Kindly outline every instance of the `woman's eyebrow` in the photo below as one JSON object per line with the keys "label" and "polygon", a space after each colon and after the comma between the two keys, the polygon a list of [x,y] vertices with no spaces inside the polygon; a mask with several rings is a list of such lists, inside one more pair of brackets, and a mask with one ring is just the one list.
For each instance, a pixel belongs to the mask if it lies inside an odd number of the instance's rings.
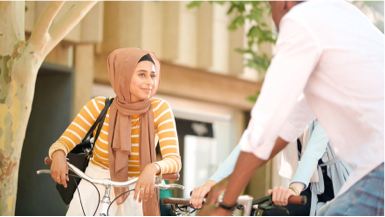
{"label": "woman's eyebrow", "polygon": [[144,69],[141,69],[137,70],[137,72],[148,72],[148,71]]}

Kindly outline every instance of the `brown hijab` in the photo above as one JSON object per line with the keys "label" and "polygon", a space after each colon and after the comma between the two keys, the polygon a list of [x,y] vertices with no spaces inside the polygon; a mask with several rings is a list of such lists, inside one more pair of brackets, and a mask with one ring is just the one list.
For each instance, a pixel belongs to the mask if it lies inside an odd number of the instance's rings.
{"label": "brown hijab", "polygon": [[[157,77],[157,82],[154,93],[156,92],[159,84],[160,72],[160,63],[152,52],[150,52],[136,48],[122,48],[114,51],[109,55],[107,60],[109,77],[113,89],[116,95],[115,99],[111,105],[109,116],[108,148],[109,156],[109,165],[111,180],[116,181],[123,182],[128,180],[128,163],[131,152],[131,130],[132,126],[131,115],[140,115],[139,152],[140,171],[142,172],[146,165],[156,161],[154,130],[154,124],[153,111],[151,105],[150,99],[137,102],[131,102],[130,93],[130,85],[132,77],[139,60],[146,54],[150,54],[154,61]],[[160,215],[158,203],[159,193],[158,189],[155,189],[154,196],[146,201],[142,200],[143,214],[153,216]],[[128,188],[114,188],[116,197],[128,190]],[[129,195],[125,194],[117,199],[117,204],[123,203]]]}

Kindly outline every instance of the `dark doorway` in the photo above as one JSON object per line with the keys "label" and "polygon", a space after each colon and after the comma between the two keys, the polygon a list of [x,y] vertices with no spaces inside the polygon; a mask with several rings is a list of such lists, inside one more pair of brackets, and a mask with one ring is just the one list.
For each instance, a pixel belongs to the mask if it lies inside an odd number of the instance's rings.
{"label": "dark doorway", "polygon": [[67,208],[61,199],[55,187],[55,183],[49,174],[36,175],[36,171],[40,169],[49,169],[49,166],[45,165],[43,161],[48,154],[48,149],[61,135],[70,123],[71,118],[73,82],[74,70],[69,68],[46,63],[44,62],[38,73],[31,115],[28,124],[20,162],[18,189],[15,215],[27,216],[32,215],[46,216],[65,215]]}

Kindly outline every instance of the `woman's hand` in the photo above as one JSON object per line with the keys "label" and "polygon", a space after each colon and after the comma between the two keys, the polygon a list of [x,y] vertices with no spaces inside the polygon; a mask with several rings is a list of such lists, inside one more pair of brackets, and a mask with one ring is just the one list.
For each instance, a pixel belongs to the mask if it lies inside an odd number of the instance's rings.
{"label": "woman's hand", "polygon": [[138,202],[141,204],[142,200],[147,201],[149,197],[153,197],[154,193],[155,183],[155,176],[158,172],[158,167],[154,164],[148,164],[145,168],[140,175],[135,187],[134,200],[137,200],[138,197]]}
{"label": "woman's hand", "polygon": [[278,186],[280,187],[275,187],[272,189],[270,189],[266,192],[270,195],[272,195],[272,200],[274,203],[275,204],[281,206],[285,206],[289,203],[288,202],[289,197],[297,194],[291,189],[285,188],[282,186]]}
{"label": "woman's hand", "polygon": [[208,180],[204,185],[194,188],[194,189],[190,198],[190,204],[191,204],[196,208],[201,208],[203,200],[207,193],[210,192],[211,187],[218,183],[212,180]]}
{"label": "woman's hand", "polygon": [[55,182],[62,185],[66,188],[67,186],[67,181],[69,181],[69,179],[67,175],[68,173],[68,167],[65,154],[63,151],[59,150],[57,151],[55,151],[52,155],[52,164],[50,169],[51,171],[51,175]]}

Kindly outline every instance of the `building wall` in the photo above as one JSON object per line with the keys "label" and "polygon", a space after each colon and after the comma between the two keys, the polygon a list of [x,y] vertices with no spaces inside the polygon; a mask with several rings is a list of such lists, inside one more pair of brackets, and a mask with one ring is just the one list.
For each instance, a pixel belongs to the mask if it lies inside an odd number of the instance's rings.
{"label": "building wall", "polygon": [[[199,8],[187,9],[188,2],[176,2],[172,1],[151,2],[125,1],[113,2],[108,1],[97,3],[78,25],[56,46],[46,58],[46,62],[75,68],[74,82],[73,111],[72,118],[93,95],[93,87],[100,85],[109,85],[106,62],[108,54],[117,48],[126,47],[140,47],[154,52],[162,63],[162,74],[161,83],[158,94],[169,101],[176,113],[176,117],[196,119],[210,119],[221,124],[215,124],[221,144],[218,157],[219,165],[236,145],[249,120],[244,115],[252,109],[253,103],[247,101],[246,97],[254,94],[262,86],[256,71],[246,69],[243,65],[243,56],[233,50],[245,44],[245,33],[247,29],[241,28],[234,32],[227,31],[227,27],[234,15],[226,15],[227,6],[204,2]],[[25,28],[27,35],[31,33],[34,25],[47,3],[27,1],[26,24]],[[255,179],[252,186],[259,189],[263,186],[270,186],[271,180],[271,165],[261,170],[260,174],[268,175],[268,180]],[[58,16],[63,15],[67,9],[71,7],[72,2],[66,2]],[[263,46],[267,53],[271,53],[271,46]],[[220,117],[230,117],[227,121],[219,121]],[[263,196],[264,194],[251,191],[255,196]],[[109,95],[107,91],[101,95]],[[266,192],[264,187],[260,192]]]}

